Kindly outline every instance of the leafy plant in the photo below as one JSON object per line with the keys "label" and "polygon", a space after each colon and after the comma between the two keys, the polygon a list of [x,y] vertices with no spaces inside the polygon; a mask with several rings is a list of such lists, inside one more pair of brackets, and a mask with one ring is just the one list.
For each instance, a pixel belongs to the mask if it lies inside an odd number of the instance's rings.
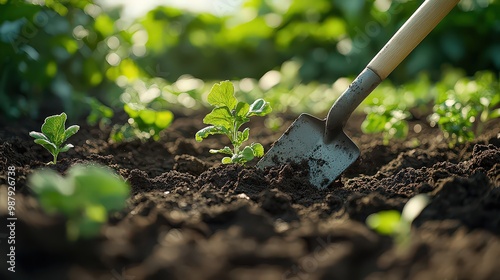
{"label": "leafy plant", "polygon": [[146,140],[152,137],[156,142],[160,137],[159,133],[170,126],[174,118],[174,116],[172,112],[168,110],[158,111],[147,108],[143,104],[129,103],[124,105],[124,111],[129,115],[128,123],[121,126],[115,126],[110,137],[112,141],[119,142],[135,138]]}
{"label": "leafy plant", "polygon": [[428,196],[424,194],[419,194],[409,200],[404,207],[402,213],[396,210],[381,211],[370,215],[366,220],[366,224],[371,228],[383,235],[389,235],[394,237],[399,245],[406,245],[410,238],[411,224],[418,216],[422,211],[430,202]]}
{"label": "leafy plant", "polygon": [[367,115],[362,124],[361,128],[364,133],[383,133],[383,144],[388,145],[390,139],[395,138],[402,139],[406,138],[408,131],[408,124],[406,120],[410,115],[410,113],[404,110],[396,108],[398,106],[385,106],[382,105],[378,106],[369,106],[364,109]]}
{"label": "leafy plant", "polygon": [[227,164],[234,163],[243,164],[257,157],[262,157],[264,154],[264,147],[259,143],[253,143],[248,146],[242,147],[242,144],[249,139],[249,134],[250,130],[248,127],[240,131],[241,126],[249,121],[251,116],[264,116],[272,111],[270,104],[262,99],[257,99],[250,105],[244,102],[239,102],[234,95],[234,88],[232,83],[228,81],[224,81],[214,85],[208,95],[208,103],[216,107],[203,119],[203,123],[211,125],[198,131],[195,136],[196,141],[200,142],[207,137],[211,135],[221,134],[227,136],[233,145],[233,149],[227,146],[222,149],[211,149],[209,153],[218,153],[230,155],[222,159],[222,164]]}
{"label": "leafy plant", "polygon": [[495,78],[494,74],[490,72],[478,72],[473,79],[462,77],[455,81],[447,79],[437,85],[437,96],[433,114],[429,118],[430,122],[432,126],[438,125],[449,142],[449,146],[452,147],[458,143],[462,143],[473,140],[475,136],[481,133],[483,124],[488,120],[500,117],[500,90],[500,84]]}
{"label": "leafy plant", "polygon": [[87,165],[77,164],[68,169],[66,177],[63,177],[54,171],[49,169],[36,171],[29,177],[28,184],[36,194],[41,205],[46,212],[51,213],[59,213],[63,215],[67,218],[67,222],[66,226],[68,240],[75,240],[79,238],[89,238],[97,235],[102,224],[106,223],[109,211],[119,210],[124,207],[130,192],[130,188],[124,180],[105,167],[97,165]]}
{"label": "leafy plant", "polygon": [[52,163],[56,164],[59,153],[68,151],[69,149],[75,147],[71,144],[66,144],[63,146],[67,139],[78,132],[80,127],[77,125],[73,125],[65,129],[65,124],[67,116],[64,112],[59,115],[55,115],[47,117],[44,122],[41,128],[41,132],[37,132],[33,131],[28,134],[32,137],[35,138],[34,142],[42,146],[46,149],[53,155],[53,159]]}

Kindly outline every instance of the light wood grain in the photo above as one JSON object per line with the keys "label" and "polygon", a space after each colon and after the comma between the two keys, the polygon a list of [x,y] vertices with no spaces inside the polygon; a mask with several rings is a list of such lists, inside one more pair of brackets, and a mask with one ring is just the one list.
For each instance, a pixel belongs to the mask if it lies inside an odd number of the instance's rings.
{"label": "light wood grain", "polygon": [[367,67],[371,69],[380,76],[381,79],[385,79],[431,31],[451,10],[460,0],[427,0],[417,10],[386,44],[372,60]]}

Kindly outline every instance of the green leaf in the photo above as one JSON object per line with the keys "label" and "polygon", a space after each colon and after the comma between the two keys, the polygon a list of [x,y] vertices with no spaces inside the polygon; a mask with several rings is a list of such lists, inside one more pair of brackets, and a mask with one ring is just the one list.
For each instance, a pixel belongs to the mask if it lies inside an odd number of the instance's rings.
{"label": "green leaf", "polygon": [[74,147],[72,144],[67,144],[59,150],[61,151],[59,152],[65,152]]}
{"label": "green leaf", "polygon": [[244,122],[248,121],[248,117],[247,119],[246,117],[250,109],[250,105],[244,102],[238,102],[238,103],[235,109],[235,114],[236,116],[247,120]]}
{"label": "green leaf", "polygon": [[379,233],[385,235],[393,235],[397,233],[400,227],[401,221],[401,215],[398,211],[394,210],[389,210],[383,211],[369,215],[366,220],[366,224],[371,228],[375,230]]}
{"label": "green leaf", "polygon": [[208,102],[212,105],[218,107],[223,107],[225,106],[229,108],[229,110],[233,110],[238,102],[234,95],[234,87],[232,83],[228,81],[224,81],[219,83],[214,84],[207,98]]}
{"label": "green leaf", "polygon": [[268,114],[272,111],[270,104],[263,99],[256,99],[250,106],[248,116],[264,116]]}
{"label": "green leaf", "polygon": [[53,213],[57,212],[63,214],[67,217],[67,235],[70,240],[74,240],[80,237],[92,237],[99,233],[102,223],[107,222],[108,211],[119,210],[123,208],[126,204],[126,200],[130,194],[130,187],[124,180],[110,169],[106,167],[97,165],[84,165],[78,164],[68,169],[66,178],[64,178],[54,171],[50,170],[35,171],[28,179],[28,184],[36,194],[43,208],[49,213]]}
{"label": "green leaf", "polygon": [[244,163],[250,161],[254,158],[254,153],[252,149],[248,146],[246,146],[241,153],[241,156],[244,160],[245,161],[241,163]]}
{"label": "green leaf", "polygon": [[212,153],[219,153],[224,154],[233,155],[233,151],[228,147],[227,146],[222,149],[216,150],[214,149],[210,149],[209,152]]}
{"label": "green leaf", "polygon": [[92,221],[102,223],[106,221],[107,221],[107,213],[106,208],[99,204],[92,204],[94,205],[90,205],[85,208],[85,215]]}
{"label": "green leaf", "polygon": [[253,156],[261,158],[260,157],[264,156],[264,147],[259,143],[252,143],[251,146],[250,146],[253,152]]}
{"label": "green leaf", "polygon": [[225,157],[222,159],[222,163],[225,164],[229,164],[233,163],[231,158],[229,157]]}
{"label": "green leaf", "polygon": [[237,138],[235,143],[238,145],[242,145],[240,144],[248,140],[249,136],[249,128],[246,128],[242,131],[238,131],[237,134]]}
{"label": "green leaf", "polygon": [[366,117],[361,126],[362,131],[365,133],[376,133],[384,131],[385,124],[388,122],[387,117],[384,115],[380,115],[375,113],[371,113],[366,116]]}
{"label": "green leaf", "polygon": [[49,169],[35,171],[28,179],[28,185],[34,192],[38,196],[40,203],[44,210],[50,213],[60,212],[64,214],[71,214],[75,212],[74,207],[75,203],[67,198],[74,193],[74,185],[68,183],[64,178],[54,171]]}
{"label": "green leaf", "polygon": [[152,110],[148,109],[143,109],[138,112],[138,116],[145,124],[150,125],[154,124],[156,119],[156,112]]}
{"label": "green leaf", "polygon": [[158,113],[157,111],[156,117],[155,126],[162,130],[170,126],[174,118],[174,114],[170,111],[159,111]]}
{"label": "green leaf", "polygon": [[84,201],[88,204],[101,204],[107,210],[118,210],[124,207],[126,198],[130,195],[130,188],[126,182],[108,168],[102,166],[86,165],[76,165],[68,171],[68,175],[72,180],[75,186],[74,200]]}
{"label": "green leaf", "polygon": [[63,143],[64,142],[68,139],[68,138],[72,136],[78,132],[80,128],[78,125],[72,125],[66,129],[64,133],[65,135]]}
{"label": "green leaf", "polygon": [[232,117],[231,113],[227,107],[220,107],[218,108],[214,108],[211,113],[207,114],[203,120],[204,124],[211,124],[211,125],[224,127],[227,131],[230,131],[233,127]]}
{"label": "green leaf", "polygon": [[97,236],[99,233],[103,222],[94,221],[88,218],[84,218],[79,224],[79,235],[83,238],[91,238]]}
{"label": "green leaf", "polygon": [[131,118],[136,118],[139,116],[139,112],[144,109],[144,107],[138,104],[132,103],[126,103],[124,106],[124,110],[128,115]]}
{"label": "green leaf", "polygon": [[221,134],[225,134],[226,135],[229,133],[227,129],[221,126],[209,126],[202,129],[197,132],[195,137],[196,141],[200,142],[207,137],[211,135]]}
{"label": "green leaf", "polygon": [[36,139],[42,139],[48,141],[50,140],[42,133],[33,131],[29,133],[30,136]]}
{"label": "green leaf", "polygon": [[53,155],[56,153],[57,149],[57,147],[51,142],[47,140],[43,139],[35,139],[34,142],[42,146],[46,149]]}
{"label": "green leaf", "polygon": [[498,108],[496,109],[491,111],[488,116],[488,119],[492,119],[499,118],[500,116],[500,108]]}
{"label": "green leaf", "polygon": [[53,143],[58,147],[64,142],[65,134],[65,123],[68,116],[64,113],[59,114],[61,115],[56,115],[47,117],[44,122],[41,129],[43,134]]}

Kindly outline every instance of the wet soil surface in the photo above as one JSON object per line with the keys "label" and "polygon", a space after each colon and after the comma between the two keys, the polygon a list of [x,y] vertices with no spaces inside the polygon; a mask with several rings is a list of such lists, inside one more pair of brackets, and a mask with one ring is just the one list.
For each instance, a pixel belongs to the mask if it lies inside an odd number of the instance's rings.
{"label": "wet soil surface", "polygon": [[[301,279],[500,279],[500,120],[488,123],[484,133],[473,142],[449,148],[439,131],[418,120],[410,121],[410,137],[405,141],[393,141],[385,147],[379,135],[362,135],[359,129],[362,117],[352,117],[346,130],[362,150],[360,159],[327,189],[318,191],[308,183],[308,169],[294,164],[259,170],[251,163],[244,167],[220,165],[221,156],[210,154],[207,150],[227,145],[227,140],[215,136],[198,144],[194,139],[195,132],[202,127],[202,116],[178,116],[158,141],[109,143],[110,128],[99,129],[82,124],[81,132],[69,139],[75,148],[60,156],[60,163],[49,167],[63,174],[71,166],[78,163],[97,163],[109,166],[130,183],[132,193],[125,210],[113,213],[97,238],[72,242],[65,240],[65,218],[44,213],[25,180],[36,169],[45,167],[51,156],[28,136],[29,130],[39,131],[41,122],[14,123],[0,120],[0,213],[1,279],[107,279],[126,280],[153,279]],[[404,246],[369,229],[365,224],[366,217],[372,213],[390,209],[401,210],[410,197],[426,192],[432,200],[413,224],[410,243]],[[6,263],[9,254],[7,219],[7,189],[6,174],[8,166],[16,166],[16,181],[15,274],[7,270]],[[262,142],[267,149],[284,131],[295,117],[289,115],[279,131],[269,131],[258,118],[252,124],[250,141]]]}

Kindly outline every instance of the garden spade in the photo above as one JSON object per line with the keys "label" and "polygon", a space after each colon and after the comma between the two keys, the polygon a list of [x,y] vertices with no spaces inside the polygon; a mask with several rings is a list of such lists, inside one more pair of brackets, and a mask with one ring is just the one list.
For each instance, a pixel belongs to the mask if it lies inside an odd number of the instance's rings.
{"label": "garden spade", "polygon": [[343,129],[348,119],[357,106],[367,97],[376,86],[390,74],[411,51],[417,46],[457,3],[460,0],[426,0],[386,44],[359,75],[334,103],[325,119],[320,119],[308,114],[301,114],[258,163],[256,167],[263,168],[293,162],[299,164],[307,164],[309,169],[309,181],[320,190],[327,187],[345,170],[356,161],[360,154],[359,147],[345,134]]}

